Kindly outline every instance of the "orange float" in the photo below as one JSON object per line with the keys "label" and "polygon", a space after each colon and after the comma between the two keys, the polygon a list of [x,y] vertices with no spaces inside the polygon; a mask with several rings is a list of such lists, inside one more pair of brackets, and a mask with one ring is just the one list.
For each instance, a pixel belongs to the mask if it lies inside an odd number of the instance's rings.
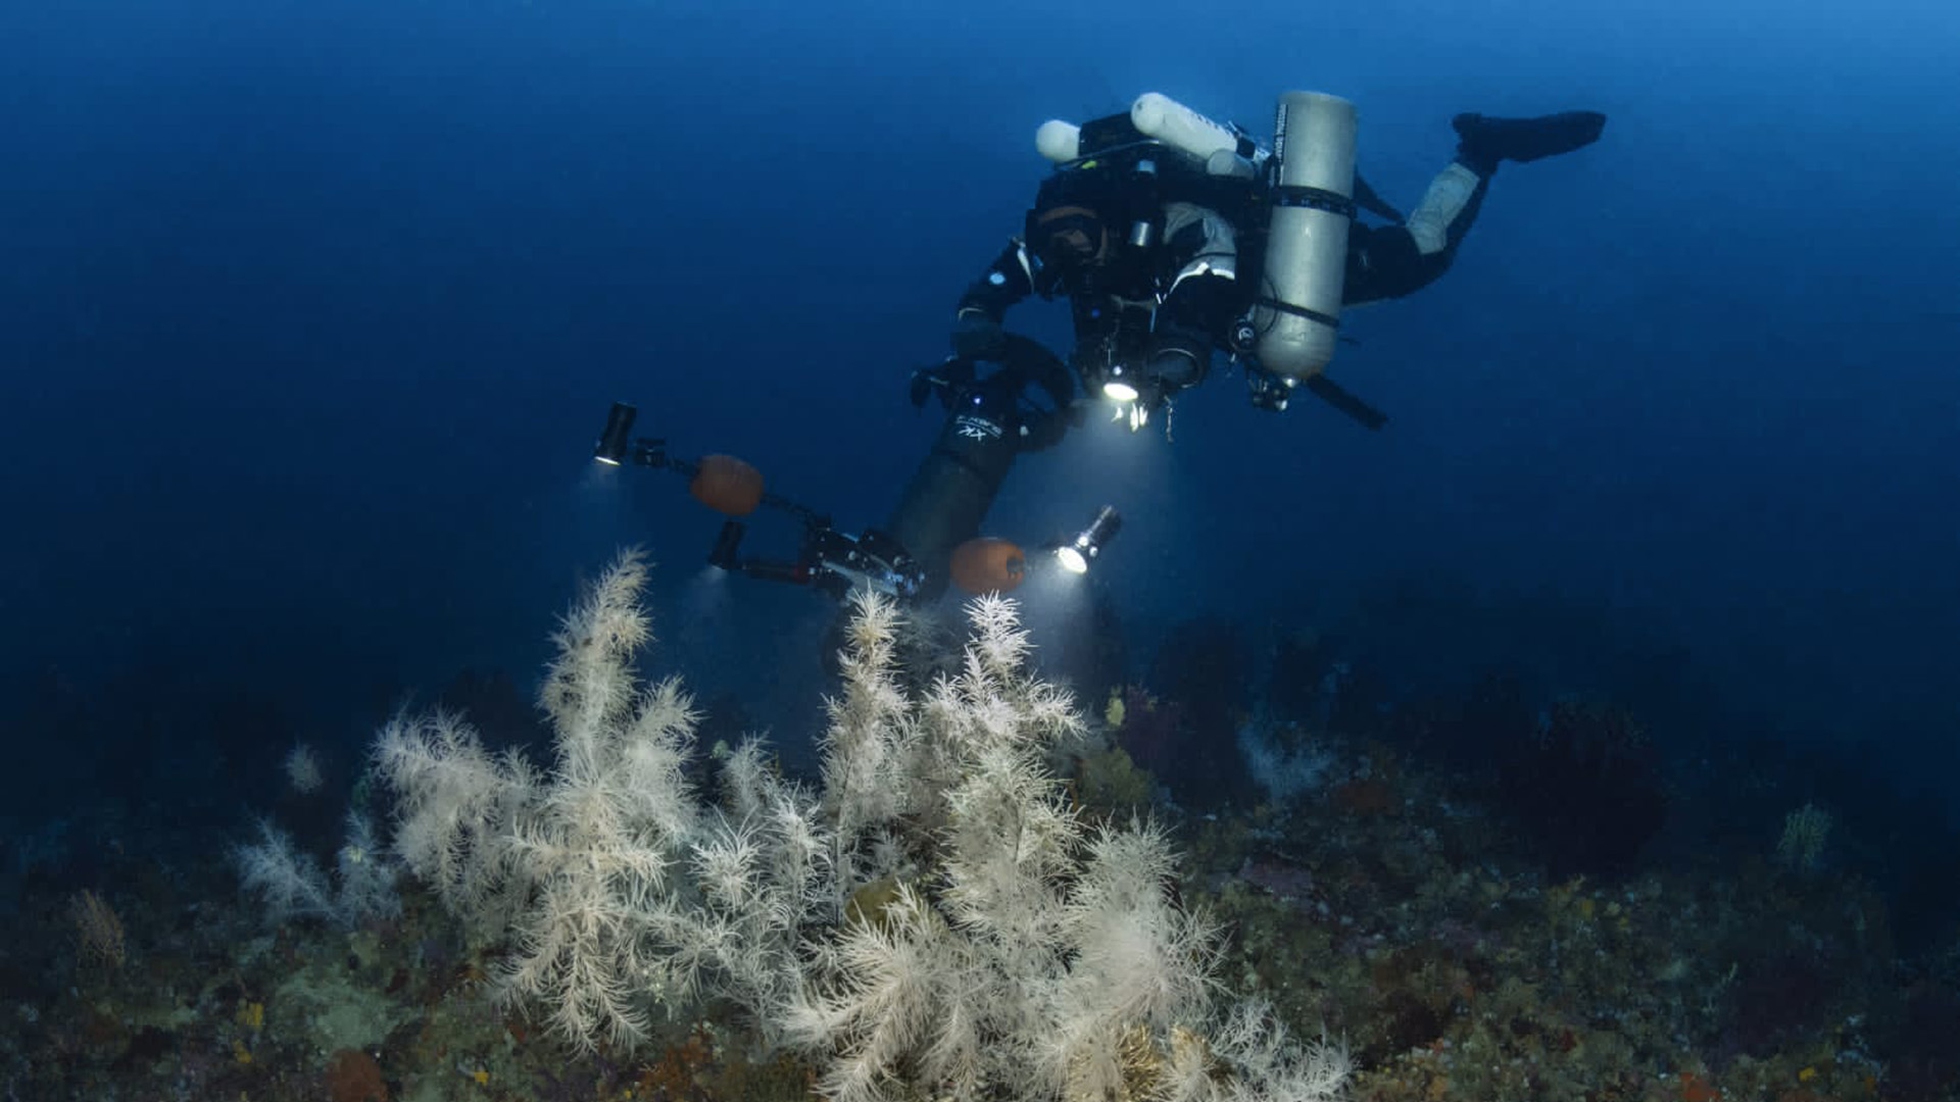
{"label": "orange float", "polygon": [[755,467],[736,457],[720,454],[704,456],[698,463],[689,487],[692,496],[710,508],[729,516],[746,516],[758,507],[764,494],[764,478]]}
{"label": "orange float", "polygon": [[953,583],[968,594],[977,595],[995,592],[1004,593],[1012,591],[1024,580],[1026,572],[1026,558],[1021,548],[1007,540],[989,537],[980,537],[965,542],[955,548],[951,557],[950,572]]}

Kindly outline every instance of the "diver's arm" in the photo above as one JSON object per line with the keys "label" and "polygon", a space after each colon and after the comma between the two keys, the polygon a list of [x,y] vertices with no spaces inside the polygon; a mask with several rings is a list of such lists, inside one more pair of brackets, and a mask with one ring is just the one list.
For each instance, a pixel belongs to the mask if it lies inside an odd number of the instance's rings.
{"label": "diver's arm", "polygon": [[977,315],[997,323],[1002,321],[1008,308],[1023,300],[1034,291],[1034,260],[1020,238],[1011,238],[1008,244],[981,275],[967,287],[956,308],[956,319]]}

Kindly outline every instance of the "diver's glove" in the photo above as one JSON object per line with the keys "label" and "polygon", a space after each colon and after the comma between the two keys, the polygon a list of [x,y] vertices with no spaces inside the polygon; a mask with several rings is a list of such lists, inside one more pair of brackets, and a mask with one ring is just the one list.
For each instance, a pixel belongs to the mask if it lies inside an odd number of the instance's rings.
{"label": "diver's glove", "polygon": [[951,344],[954,354],[961,359],[993,360],[999,358],[1006,351],[1006,334],[1000,322],[983,313],[971,310],[962,313],[956,318],[951,335]]}

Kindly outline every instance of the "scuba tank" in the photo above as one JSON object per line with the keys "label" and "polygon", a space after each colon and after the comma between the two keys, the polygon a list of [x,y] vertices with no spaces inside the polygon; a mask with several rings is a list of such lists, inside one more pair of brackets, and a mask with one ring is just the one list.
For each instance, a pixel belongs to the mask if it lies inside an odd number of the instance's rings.
{"label": "scuba tank", "polygon": [[1150,92],[1137,97],[1127,113],[1095,120],[1081,126],[1058,119],[1047,120],[1036,131],[1036,149],[1043,157],[1059,166],[1104,153],[1123,144],[1146,139],[1187,155],[1209,175],[1250,179],[1266,158],[1266,152],[1236,128],[1225,126],[1160,93]]}
{"label": "scuba tank", "polygon": [[1353,189],[1357,117],[1353,103],[1329,94],[1290,91],[1280,97],[1276,113],[1274,155],[1278,165],[1273,186],[1261,287],[1249,318],[1259,363],[1290,385],[1316,377],[1331,362],[1335,349],[1344,284],[1348,235],[1354,215]]}

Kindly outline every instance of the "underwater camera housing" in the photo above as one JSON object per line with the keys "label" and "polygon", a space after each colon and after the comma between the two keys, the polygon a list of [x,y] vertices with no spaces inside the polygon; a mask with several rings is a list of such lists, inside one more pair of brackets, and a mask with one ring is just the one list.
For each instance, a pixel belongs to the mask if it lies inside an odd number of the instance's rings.
{"label": "underwater camera housing", "polygon": [[[998,359],[950,359],[912,375],[911,402],[921,409],[936,396],[946,415],[942,428],[883,525],[854,535],[838,530],[826,513],[766,491],[760,471],[734,456],[713,454],[689,461],[670,455],[665,438],[635,436],[636,406],[614,402],[591,451],[595,461],[611,467],[636,466],[675,472],[687,478],[691,495],[725,517],[708,554],[707,563],[720,570],[813,588],[840,598],[861,585],[909,602],[935,600],[952,584],[971,595],[1011,591],[1024,581],[1028,559],[1013,542],[980,534],[986,515],[1018,456],[1054,445],[1080,417],[1069,372],[1057,357],[1029,338],[1010,334]],[[746,517],[763,508],[789,514],[803,525],[795,557],[775,559],[745,557]],[[1088,547],[1087,562],[1114,531],[1113,524]]]}
{"label": "underwater camera housing", "polygon": [[[671,457],[664,438],[633,436],[638,409],[630,403],[614,402],[593,448],[593,459],[607,466],[635,466],[672,471],[688,479],[691,496],[727,517],[717,533],[706,562],[716,568],[750,577],[805,586],[840,597],[861,584],[907,601],[918,597],[924,586],[924,572],[897,541],[875,530],[855,536],[836,530],[829,515],[765,490],[760,473],[747,463],[728,455],[708,455],[693,461]],[[749,527],[742,519],[762,507],[785,513],[802,523],[802,536],[796,558],[788,560],[744,558],[741,549]]]}

